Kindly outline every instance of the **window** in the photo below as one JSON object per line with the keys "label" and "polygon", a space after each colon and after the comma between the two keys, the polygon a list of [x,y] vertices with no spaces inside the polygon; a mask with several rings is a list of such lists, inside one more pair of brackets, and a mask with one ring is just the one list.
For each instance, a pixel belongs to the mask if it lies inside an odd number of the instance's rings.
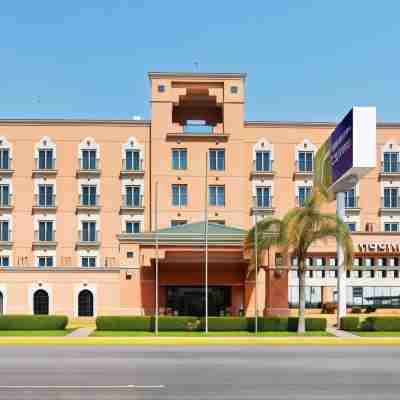
{"label": "window", "polygon": [[41,241],[52,241],[54,240],[53,227],[53,221],[39,221],[39,235],[38,240]]}
{"label": "window", "polygon": [[353,297],[362,298],[363,296],[363,287],[353,287],[352,292],[353,290]]}
{"label": "window", "polygon": [[7,221],[0,221],[0,241],[9,241],[10,239],[9,222]]}
{"label": "window", "polygon": [[3,206],[9,206],[10,204],[10,194],[9,185],[0,185],[0,205]]}
{"label": "window", "polygon": [[187,224],[187,221],[185,220],[171,220],[171,228],[173,228]]}
{"label": "window", "polygon": [[139,233],[140,231],[140,222],[136,221],[127,221],[126,224],[126,233]]}
{"label": "window", "polygon": [[209,168],[210,170],[223,171],[225,168],[225,150],[223,149],[213,149],[209,150]]}
{"label": "window", "polygon": [[269,151],[257,151],[256,154],[256,171],[263,171],[263,172],[267,171],[271,171],[272,167],[271,159],[271,155]]}
{"label": "window", "polygon": [[126,170],[129,170],[138,171],[141,169],[140,166],[140,152],[137,150],[126,150],[125,155],[126,155],[125,166]]}
{"label": "window", "polygon": [[53,261],[53,257],[51,256],[39,256],[38,259],[38,267],[52,267],[54,266]]}
{"label": "window", "polygon": [[185,184],[172,184],[172,205],[181,207],[187,205],[187,185]]}
{"label": "window", "polygon": [[384,188],[384,208],[397,208],[399,207],[398,188]]}
{"label": "window", "polygon": [[43,170],[49,169],[53,169],[54,168],[53,159],[53,150],[51,149],[43,149],[38,151],[38,157],[39,155],[38,162],[38,169]]}
{"label": "window", "polygon": [[354,222],[347,222],[346,224],[348,228],[349,232],[355,232],[356,230],[356,223]]}
{"label": "window", "polygon": [[0,149],[0,169],[5,170],[9,170],[10,168],[10,159],[9,150],[7,149]]}
{"label": "window", "polygon": [[78,296],[78,316],[81,317],[90,317],[94,315],[94,304],[93,293],[86,289],[80,292]]}
{"label": "window", "polygon": [[384,152],[383,170],[387,173],[399,172],[400,171],[399,164],[399,153],[397,152]]}
{"label": "window", "polygon": [[134,252],[130,251],[129,250],[126,254],[126,257],[130,259],[134,258]]}
{"label": "window", "polygon": [[165,91],[165,85],[158,85],[158,92],[160,93],[164,93]]}
{"label": "window", "polygon": [[353,189],[349,191],[346,191],[345,194],[345,208],[356,208],[357,206],[356,201],[355,190]]}
{"label": "window", "polygon": [[306,202],[310,196],[311,195],[312,187],[307,186],[302,186],[298,187],[298,206],[300,207],[304,207]]}
{"label": "window", "polygon": [[270,187],[257,187],[256,190],[256,206],[259,208],[271,208],[271,204]]}
{"label": "window", "polygon": [[95,150],[82,150],[82,157],[81,168],[84,170],[93,170],[97,169],[97,158],[96,160],[97,155],[97,151]]}
{"label": "window", "polygon": [[313,170],[313,152],[311,151],[299,151],[298,154],[298,171],[301,172],[312,172]]}
{"label": "window", "polygon": [[84,267],[96,267],[96,257],[94,256],[82,256],[81,259],[81,266]]}
{"label": "window", "polygon": [[139,207],[142,205],[141,203],[140,186],[126,186],[125,189],[126,193],[125,206],[130,207]]}
{"label": "window", "polygon": [[8,267],[10,264],[9,256],[0,256],[0,267]]}
{"label": "window", "polygon": [[185,149],[172,149],[172,169],[177,170],[186,170],[187,168],[187,150]]}
{"label": "window", "polygon": [[49,313],[49,296],[47,292],[45,290],[39,289],[34,294],[33,305],[34,305],[33,309],[33,313],[36,315],[48,315]]}
{"label": "window", "polygon": [[81,241],[88,242],[93,242],[97,241],[96,221],[83,221],[82,224]]}
{"label": "window", "polygon": [[209,186],[209,205],[214,206],[224,206],[225,204],[225,186],[221,185],[213,185]]}
{"label": "window", "polygon": [[230,90],[231,94],[237,94],[238,92],[238,86],[230,86]]}
{"label": "window", "polygon": [[397,223],[384,223],[384,231],[387,232],[398,232],[399,230],[399,224]]}
{"label": "window", "polygon": [[97,204],[97,186],[95,185],[82,185],[81,190],[82,188],[81,205],[88,206],[96,206]]}
{"label": "window", "polygon": [[37,204],[41,207],[52,207],[54,206],[53,185],[49,184],[40,184],[38,188],[39,193],[38,197],[38,201]]}

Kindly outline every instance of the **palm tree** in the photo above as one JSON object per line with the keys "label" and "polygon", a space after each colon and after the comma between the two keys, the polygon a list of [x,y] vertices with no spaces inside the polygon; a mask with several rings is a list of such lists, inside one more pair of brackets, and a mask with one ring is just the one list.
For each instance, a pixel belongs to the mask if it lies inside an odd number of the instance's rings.
{"label": "palm tree", "polygon": [[[344,253],[344,265],[348,267],[352,266],[353,250],[353,243],[347,227],[335,214],[325,213],[321,212],[320,207],[325,199],[324,194],[315,189],[310,197],[305,203],[303,207],[297,207],[289,211],[282,219],[274,218],[266,218],[257,223],[257,247],[260,259],[264,252],[273,247],[282,255],[284,260],[287,260],[289,254],[298,258],[298,262],[299,284],[298,333],[305,333],[305,283],[306,267],[305,262],[308,251],[311,245],[318,241],[334,238],[343,249]],[[252,251],[255,246],[255,228],[253,227],[248,233],[245,242],[245,249]]]}

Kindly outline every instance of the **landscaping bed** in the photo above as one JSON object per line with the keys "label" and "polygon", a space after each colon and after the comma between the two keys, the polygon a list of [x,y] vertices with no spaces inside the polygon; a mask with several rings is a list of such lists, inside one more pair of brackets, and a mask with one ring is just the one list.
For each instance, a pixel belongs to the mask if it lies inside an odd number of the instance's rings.
{"label": "landscaping bed", "polygon": [[[152,335],[155,329],[155,318],[148,316],[101,316],[96,319],[96,336],[108,336],[107,332],[110,332],[109,336],[114,336],[116,332],[130,336],[129,332],[132,332],[134,336],[148,336]],[[249,336],[254,335],[255,325],[255,319],[243,317],[208,317],[208,327],[209,335],[215,334],[222,336]],[[184,333],[188,334],[199,335],[204,334],[205,326],[205,318],[179,316],[169,317],[163,317],[158,318],[158,330],[160,334],[166,334],[171,333],[172,336]],[[268,333],[274,336],[279,332],[283,335],[291,336],[297,334],[298,317],[260,317],[258,320],[258,329],[259,333]],[[325,318],[306,318],[306,329],[307,333],[316,332],[326,332],[327,322]]]}
{"label": "landscaping bed", "polygon": [[347,316],[341,318],[341,323],[340,325],[341,329],[349,331],[361,336],[400,336],[400,317],[394,316],[380,316],[368,317],[362,320],[357,316]]}

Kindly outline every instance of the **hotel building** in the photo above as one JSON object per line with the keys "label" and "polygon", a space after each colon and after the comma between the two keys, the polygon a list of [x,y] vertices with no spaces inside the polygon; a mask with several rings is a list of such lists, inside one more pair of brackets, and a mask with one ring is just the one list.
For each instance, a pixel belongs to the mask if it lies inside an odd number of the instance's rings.
{"label": "hotel building", "polygon": [[[0,120],[0,314],[65,314],[72,317],[103,315],[141,315],[154,313],[155,291],[159,293],[161,313],[200,315],[204,312],[204,259],[205,205],[208,201],[208,273],[210,314],[255,315],[255,276],[247,271],[251,256],[243,252],[243,239],[256,218],[271,216],[282,217],[290,208],[302,205],[312,190],[315,152],[335,128],[333,123],[245,121],[245,74],[193,73],[156,73],[149,73],[151,89],[151,120]],[[351,231],[356,250],[355,264],[347,279],[347,304],[372,304],[371,297],[400,295],[399,261],[400,257],[400,124],[377,123],[377,167],[346,194],[346,221]],[[291,259],[289,269],[280,268],[280,258],[271,252],[262,259],[259,273],[258,298],[259,314],[285,314],[297,301],[297,282],[296,259]],[[336,272],[335,242],[327,241],[313,247],[308,259],[307,286],[307,302],[310,307],[320,307],[322,303],[335,300]],[[159,286],[155,285],[155,258],[159,254]],[[335,212],[333,203],[327,211]],[[156,185],[159,194],[156,208]]]}

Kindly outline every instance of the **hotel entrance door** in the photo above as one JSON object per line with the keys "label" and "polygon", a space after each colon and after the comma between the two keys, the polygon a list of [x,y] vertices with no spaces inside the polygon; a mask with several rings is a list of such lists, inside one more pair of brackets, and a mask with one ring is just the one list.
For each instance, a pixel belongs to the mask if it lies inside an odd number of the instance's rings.
{"label": "hotel entrance door", "polygon": [[[191,286],[189,287],[175,286],[166,288],[166,307],[175,311],[180,315],[189,316],[205,316],[205,290],[204,286]],[[218,316],[228,308],[231,304],[231,287],[217,287],[213,286],[208,288],[208,300],[209,316]]]}

